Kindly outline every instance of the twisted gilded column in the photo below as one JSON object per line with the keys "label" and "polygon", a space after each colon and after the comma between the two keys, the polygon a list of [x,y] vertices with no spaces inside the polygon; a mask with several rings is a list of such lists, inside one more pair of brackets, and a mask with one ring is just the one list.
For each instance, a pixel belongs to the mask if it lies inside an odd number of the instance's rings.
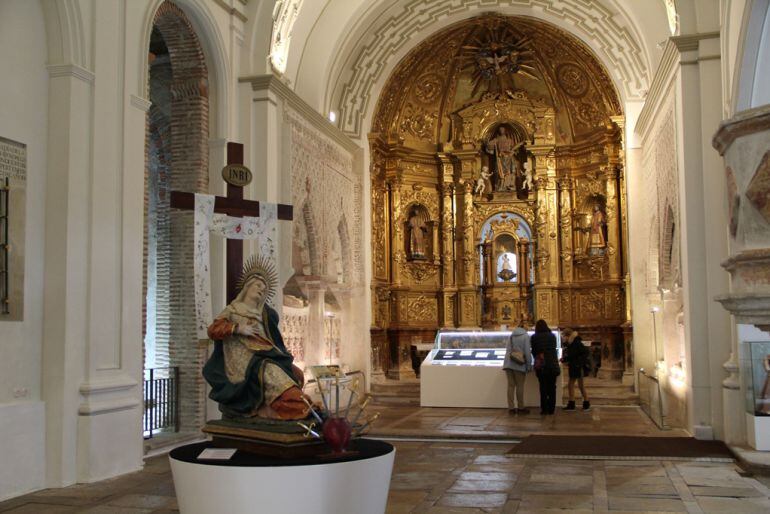
{"label": "twisted gilded column", "polygon": [[441,246],[442,278],[442,327],[455,327],[456,286],[455,281],[454,223],[453,200],[454,188],[452,182],[443,182],[441,186],[442,201],[441,226]]}
{"label": "twisted gilded column", "polygon": [[463,209],[462,222],[462,273],[460,282],[459,295],[460,303],[459,308],[460,326],[467,327],[478,327],[478,295],[475,278],[475,264],[477,257],[475,245],[474,220],[474,212],[472,190],[473,183],[467,179],[461,183],[463,195],[462,200]]}
{"label": "twisted gilded column", "polygon": [[573,282],[573,247],[572,224],[572,198],[573,180],[570,178],[562,178],[558,180],[559,200],[559,225],[560,232],[561,282]]}
{"label": "twisted gilded column", "polygon": [[401,286],[401,265],[405,262],[406,258],[404,247],[404,227],[401,218],[401,189],[402,181],[398,178],[393,178],[388,181],[388,186],[390,193],[390,202],[391,206],[390,213],[390,218],[392,222],[391,251],[392,251],[391,282],[393,286]]}
{"label": "twisted gilded column", "polygon": [[603,171],[606,183],[606,213],[607,235],[607,250],[609,261],[609,279],[614,280],[622,279],[621,259],[622,255],[620,243],[620,231],[618,195],[617,191],[618,187],[617,169],[613,166],[607,166]]}
{"label": "twisted gilded column", "polygon": [[470,181],[466,181],[462,186],[464,191],[463,202],[463,285],[470,286],[475,286],[475,266],[477,254],[475,247],[474,215],[472,189],[474,184]]}
{"label": "twisted gilded column", "polygon": [[536,317],[544,319],[550,324],[554,325],[558,323],[557,297],[557,288],[560,267],[559,260],[558,215],[558,195],[556,181],[556,160],[552,151],[535,156],[545,163],[544,169],[540,168],[537,175],[536,186],[536,207],[535,230],[536,235],[535,250],[535,305]]}

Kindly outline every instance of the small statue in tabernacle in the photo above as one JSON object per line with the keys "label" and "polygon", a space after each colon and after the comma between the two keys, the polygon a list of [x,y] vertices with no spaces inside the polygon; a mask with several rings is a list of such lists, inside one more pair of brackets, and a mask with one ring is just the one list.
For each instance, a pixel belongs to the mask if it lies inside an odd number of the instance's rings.
{"label": "small statue in tabernacle", "polygon": [[305,419],[309,414],[309,408],[301,388],[304,382],[303,372],[293,364],[293,357],[286,348],[279,330],[277,312],[265,303],[274,295],[277,284],[277,274],[272,264],[264,258],[253,256],[245,265],[239,284],[239,291],[236,297],[216,318],[208,329],[208,335],[215,343],[214,351],[203,368],[203,375],[212,388],[209,397],[218,403],[225,419],[251,418],[256,417],[284,420]]}
{"label": "small statue in tabernacle", "polygon": [[507,282],[511,280],[516,277],[516,273],[509,257],[510,253],[504,253],[502,259],[500,267],[500,272],[498,273],[498,277]]}
{"label": "small statue in tabernacle", "polygon": [[606,239],[605,234],[606,220],[605,215],[600,208],[599,205],[594,205],[592,214],[588,247],[588,255],[603,255],[606,248]]}

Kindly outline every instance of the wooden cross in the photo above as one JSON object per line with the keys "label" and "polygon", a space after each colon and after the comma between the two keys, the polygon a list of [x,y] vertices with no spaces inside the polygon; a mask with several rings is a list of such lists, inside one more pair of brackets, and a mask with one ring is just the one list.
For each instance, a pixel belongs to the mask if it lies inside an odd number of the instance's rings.
{"label": "wooden cross", "polygon": [[[214,212],[225,214],[230,217],[260,217],[259,201],[243,200],[243,187],[227,183],[227,197],[215,196]],[[237,284],[243,265],[243,239],[226,239],[226,303],[230,303],[235,297],[237,293]],[[193,210],[195,202],[193,193],[174,191],[170,191],[170,207],[180,209]],[[243,165],[243,144],[227,142],[227,165]],[[277,204],[277,219],[282,220],[293,220],[293,206],[284,204]]]}

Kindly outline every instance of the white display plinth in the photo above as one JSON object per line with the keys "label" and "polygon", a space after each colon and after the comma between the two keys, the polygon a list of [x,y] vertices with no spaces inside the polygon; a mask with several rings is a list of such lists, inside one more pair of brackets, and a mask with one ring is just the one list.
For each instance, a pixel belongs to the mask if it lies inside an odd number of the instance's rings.
{"label": "white display plinth", "polygon": [[746,413],[747,437],[749,445],[753,448],[760,451],[770,451],[770,417],[766,416],[755,416],[750,413]]}
{"label": "white display plinth", "polygon": [[213,465],[202,462],[187,462],[170,457],[171,466],[179,509],[182,514],[241,513],[291,514],[340,513],[381,514],[385,512],[395,453],[395,449],[382,456],[345,462],[334,462],[294,466],[233,466]]}
{"label": "white display plinth", "polygon": [[[431,407],[508,408],[507,393],[508,386],[506,374],[502,368],[512,331],[442,330],[437,333],[434,346],[421,365],[420,373],[421,407]],[[539,383],[536,374],[532,371],[526,375],[524,401],[526,407],[540,407]],[[562,405],[563,373],[556,380],[556,406]],[[557,358],[561,358],[561,339],[559,330],[551,330],[556,346]],[[535,331],[527,331],[530,337]]]}
{"label": "white display plinth", "polygon": [[[421,407],[459,407],[482,408],[507,408],[507,379],[501,363],[499,366],[445,365],[433,364],[432,359],[433,350],[421,367],[420,372]],[[539,408],[540,404],[539,383],[534,371],[528,373],[525,382],[525,406]],[[563,373],[557,378],[556,395],[556,407],[562,405]]]}

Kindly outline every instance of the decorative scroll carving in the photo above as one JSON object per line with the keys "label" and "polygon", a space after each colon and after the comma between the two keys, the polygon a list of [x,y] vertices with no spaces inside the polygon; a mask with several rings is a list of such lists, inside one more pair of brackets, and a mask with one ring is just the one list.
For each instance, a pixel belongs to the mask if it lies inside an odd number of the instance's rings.
{"label": "decorative scroll carving", "polygon": [[408,300],[407,305],[409,320],[419,322],[437,322],[438,312],[436,299],[423,296],[416,297],[410,297]]}
{"label": "decorative scroll carving", "polygon": [[429,104],[438,98],[442,91],[443,86],[443,82],[440,76],[435,72],[428,72],[418,78],[414,87],[415,97],[421,102],[425,104]]}
{"label": "decorative scroll carving", "polygon": [[573,63],[563,63],[557,67],[556,72],[557,81],[565,93],[573,97],[583,97],[589,89],[589,81],[584,71],[577,65]]}
{"label": "decorative scroll carving", "polygon": [[400,134],[409,135],[421,140],[432,141],[435,130],[437,115],[415,107],[409,104],[404,109],[400,125]]}
{"label": "decorative scroll carving", "polygon": [[424,262],[413,261],[405,264],[403,268],[405,274],[409,276],[415,283],[420,283],[430,279],[436,275],[439,267],[435,264]]}

